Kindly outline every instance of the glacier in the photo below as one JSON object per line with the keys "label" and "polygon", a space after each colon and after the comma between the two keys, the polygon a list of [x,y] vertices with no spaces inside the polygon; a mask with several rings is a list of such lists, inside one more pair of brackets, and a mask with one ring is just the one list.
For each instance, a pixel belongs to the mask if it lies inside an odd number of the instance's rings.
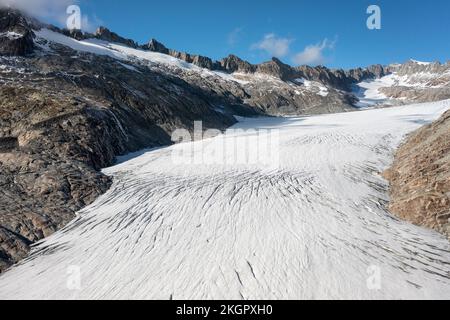
{"label": "glacier", "polygon": [[[28,258],[0,277],[0,299],[332,299],[450,299],[450,243],[441,234],[398,220],[387,211],[388,184],[379,174],[389,167],[395,150],[405,136],[425,123],[433,121],[450,108],[450,100],[440,102],[309,117],[244,119],[234,127],[243,131],[249,144],[256,144],[258,137],[250,132],[272,129],[278,130],[279,163],[272,167],[256,163],[229,165],[173,162],[173,152],[201,152],[203,160],[226,139],[234,138],[223,134],[209,139],[141,152],[104,171],[115,179],[112,188],[94,203],[79,212],[76,219],[63,229],[36,245]],[[72,286],[75,269],[79,285]]]}

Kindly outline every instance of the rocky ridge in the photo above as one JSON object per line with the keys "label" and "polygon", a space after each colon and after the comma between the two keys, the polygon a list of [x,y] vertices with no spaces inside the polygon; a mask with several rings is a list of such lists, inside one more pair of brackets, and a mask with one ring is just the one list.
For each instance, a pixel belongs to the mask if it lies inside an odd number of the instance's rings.
{"label": "rocky ridge", "polygon": [[7,56],[23,56],[32,53],[34,49],[34,34],[24,16],[17,14],[13,11],[0,8],[0,55]]}
{"label": "rocky ridge", "polygon": [[276,77],[284,81],[293,81],[296,79],[302,78],[313,81],[317,81],[344,90],[351,91],[351,85],[366,79],[377,78],[384,76],[389,73],[389,69],[381,65],[376,65],[365,68],[360,68],[347,71],[341,70],[332,70],[322,66],[316,67],[303,66],[293,67],[284,63],[275,57],[270,61],[256,65],[250,63],[232,54],[225,58],[219,61],[214,61],[210,58],[197,55],[191,55],[187,53],[177,51],[166,48],[163,44],[153,39],[146,45],[140,47],[144,49],[169,55],[206,69],[236,73],[253,74],[257,73],[264,74]]}
{"label": "rocky ridge", "polygon": [[392,99],[399,101],[414,102],[422,102],[446,100],[450,98],[449,92],[450,84],[450,61],[444,64],[438,62],[430,63],[426,63],[410,60],[403,64],[392,65],[389,67],[391,72],[395,75],[394,79],[394,83],[390,86],[381,89],[379,90]]}
{"label": "rocky ridge", "polygon": [[450,111],[447,111],[439,120],[420,129],[409,136],[396,153],[393,166],[383,174],[391,182],[391,194],[390,211],[399,217],[420,226],[431,228],[444,234],[450,239]]}

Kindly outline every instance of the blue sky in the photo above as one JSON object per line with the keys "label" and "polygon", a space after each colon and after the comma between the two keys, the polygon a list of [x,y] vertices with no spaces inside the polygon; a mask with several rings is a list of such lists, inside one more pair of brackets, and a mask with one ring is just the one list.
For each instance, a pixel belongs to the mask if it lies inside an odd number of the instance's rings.
{"label": "blue sky", "polygon": [[[254,63],[265,61],[276,55],[283,61],[294,65],[308,60],[312,65],[319,63],[331,67],[349,68],[379,63],[403,62],[411,58],[423,61],[450,61],[450,1],[446,0],[308,0],[249,1],[241,0],[182,0],[159,1],[139,0],[116,1],[106,0],[78,0],[83,13],[89,20],[89,29],[101,24],[126,37],[132,38],[140,43],[146,42],[151,38],[155,38],[170,48],[209,56],[214,59],[219,59],[233,53]],[[366,26],[366,20],[370,16],[366,13],[367,7],[372,4],[380,5],[382,15],[382,30],[369,30]]]}

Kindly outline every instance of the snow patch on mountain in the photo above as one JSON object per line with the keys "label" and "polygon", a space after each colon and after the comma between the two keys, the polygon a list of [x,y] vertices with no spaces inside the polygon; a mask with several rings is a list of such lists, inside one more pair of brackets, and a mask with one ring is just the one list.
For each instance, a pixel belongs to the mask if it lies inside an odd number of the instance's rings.
{"label": "snow patch on mountain", "polygon": [[425,62],[419,61],[412,59],[410,61],[417,64],[422,65],[424,66],[429,65],[432,63],[430,62]]}
{"label": "snow patch on mountain", "polygon": [[321,83],[314,81],[307,80],[303,78],[300,78],[293,80],[297,83],[303,84],[306,89],[319,95],[323,97],[327,97],[329,93],[328,88],[326,87]]}
{"label": "snow patch on mountain", "polygon": [[388,87],[393,84],[392,77],[387,77],[377,79],[364,81],[357,84],[354,88],[354,95],[360,100],[355,106],[362,108],[369,107],[385,103],[389,99],[386,95],[380,91],[381,88]]}
{"label": "snow patch on mountain", "polygon": [[[212,71],[181,60],[165,54],[139,49],[128,47],[122,44],[109,42],[97,39],[88,39],[80,41],[56,32],[44,28],[35,32],[38,38],[38,42],[43,49],[48,49],[48,45],[40,43],[39,39],[44,39],[50,42],[55,43],[69,47],[77,51],[90,53],[98,55],[104,55],[112,58],[131,63],[138,62],[146,65],[150,67],[162,65],[174,69],[178,69],[189,72],[194,72],[204,77],[217,77],[225,81],[234,81],[245,85],[247,82],[233,76],[233,75],[218,71]],[[126,68],[133,71],[137,71],[133,66],[122,64]]]}
{"label": "snow patch on mountain", "polygon": [[101,55],[105,55],[116,59],[125,60],[130,60],[135,58],[152,63],[157,63],[188,69],[196,68],[195,66],[170,56],[159,53],[131,48],[120,44],[108,42],[96,39],[90,39],[79,41],[56,32],[46,29],[42,29],[35,32],[38,37],[45,39],[51,42],[60,44],[71,48],[77,51],[86,52]]}
{"label": "snow patch on mountain", "polygon": [[[434,89],[442,88],[446,86],[450,86],[450,69],[443,71],[444,66],[427,63],[414,61],[410,61],[405,65],[390,65],[395,71],[381,78],[362,81],[354,86],[354,94],[359,100],[356,107],[369,107],[383,104],[388,105],[399,101],[387,96],[383,89],[386,88],[401,88],[421,90]],[[415,68],[407,64],[417,65]]]}
{"label": "snow patch on mountain", "polygon": [[7,31],[9,32],[6,32],[0,33],[0,38],[5,38],[5,37],[9,39],[10,40],[16,40],[21,38],[25,35],[15,32]]}

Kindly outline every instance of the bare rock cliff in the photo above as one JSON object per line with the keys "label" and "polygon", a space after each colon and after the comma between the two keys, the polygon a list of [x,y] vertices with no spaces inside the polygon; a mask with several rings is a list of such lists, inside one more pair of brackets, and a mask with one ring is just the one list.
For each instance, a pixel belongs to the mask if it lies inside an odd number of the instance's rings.
{"label": "bare rock cliff", "polygon": [[420,129],[411,135],[399,149],[395,157],[395,162],[391,168],[385,172],[385,177],[391,182],[391,196],[390,211],[399,217],[420,226],[431,228],[444,234],[450,239],[450,110],[437,121]]}

